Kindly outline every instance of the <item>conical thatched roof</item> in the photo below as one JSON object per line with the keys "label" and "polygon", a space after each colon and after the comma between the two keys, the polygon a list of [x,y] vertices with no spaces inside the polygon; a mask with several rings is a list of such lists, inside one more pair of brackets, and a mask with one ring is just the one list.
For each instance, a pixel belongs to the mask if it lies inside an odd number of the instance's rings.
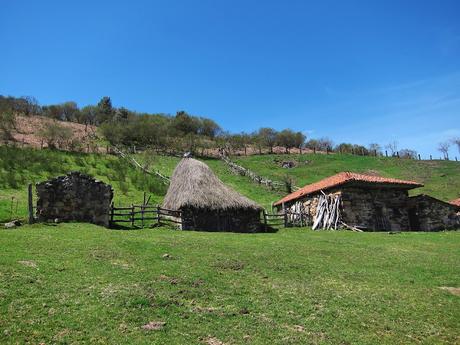
{"label": "conical thatched roof", "polygon": [[243,208],[252,209],[261,209],[261,207],[251,200],[241,195],[224,184],[212,171],[206,164],[192,158],[183,158],[176,167],[171,178],[171,182],[163,203],[163,207],[168,209],[177,210],[185,206],[190,206],[204,209],[223,210]]}

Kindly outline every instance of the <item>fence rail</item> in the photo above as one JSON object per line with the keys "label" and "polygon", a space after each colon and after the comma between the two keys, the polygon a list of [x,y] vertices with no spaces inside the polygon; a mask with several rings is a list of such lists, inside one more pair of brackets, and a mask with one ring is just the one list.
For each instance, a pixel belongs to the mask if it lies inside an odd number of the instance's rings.
{"label": "fence rail", "polygon": [[[133,205],[129,207],[115,207],[112,203],[110,211],[110,227],[114,227],[118,223],[130,224],[133,227],[140,227],[140,228],[171,224],[182,225],[181,217],[183,212],[176,210],[166,209],[159,206],[145,205]],[[306,220],[308,215],[301,213],[288,212],[279,214],[272,213],[267,213],[264,209],[261,221],[266,231],[270,227],[278,227],[301,226],[307,225]]]}
{"label": "fence rail", "polygon": [[110,227],[114,226],[118,223],[130,223],[132,227],[139,226],[137,227],[154,226],[171,223],[182,225],[182,223],[179,219],[181,218],[181,211],[165,209],[159,206],[147,205],[131,205],[131,207],[115,207],[113,202],[110,209]]}

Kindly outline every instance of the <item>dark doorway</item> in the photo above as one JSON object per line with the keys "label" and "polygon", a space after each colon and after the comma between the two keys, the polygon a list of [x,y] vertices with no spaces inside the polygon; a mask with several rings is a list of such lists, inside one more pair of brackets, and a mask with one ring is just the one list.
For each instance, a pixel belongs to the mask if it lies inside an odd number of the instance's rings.
{"label": "dark doorway", "polygon": [[381,231],[390,231],[391,229],[391,225],[387,218],[384,210],[383,207],[377,206],[376,205],[375,222],[375,226],[374,230]]}
{"label": "dark doorway", "polygon": [[420,230],[420,224],[417,210],[416,208],[413,208],[409,209],[409,220],[410,230]]}

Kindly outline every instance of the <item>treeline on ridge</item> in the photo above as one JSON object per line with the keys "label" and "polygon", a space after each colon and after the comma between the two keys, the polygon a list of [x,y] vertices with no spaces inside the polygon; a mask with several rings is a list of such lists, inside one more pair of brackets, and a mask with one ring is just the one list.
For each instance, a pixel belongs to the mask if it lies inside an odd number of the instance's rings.
{"label": "treeline on ridge", "polygon": [[[73,122],[88,125],[97,126],[100,132],[111,145],[128,147],[147,148],[166,151],[188,151],[199,153],[207,149],[220,149],[232,153],[239,151],[246,153],[249,148],[258,153],[267,152],[271,153],[275,147],[283,147],[286,153],[295,148],[299,150],[306,149],[329,152],[351,153],[362,155],[383,155],[383,149],[379,144],[373,143],[366,146],[349,143],[342,143],[335,145],[329,138],[309,139],[302,132],[293,130],[288,128],[280,131],[267,127],[263,127],[251,133],[229,133],[213,120],[208,118],[191,115],[184,111],[179,111],[174,115],[159,113],[141,113],[129,110],[123,107],[117,108],[113,106],[110,97],[104,97],[95,105],[89,105],[79,108],[76,102],[71,101],[58,104],[41,106],[34,97],[13,97],[0,95],[0,134],[5,141],[11,139],[11,130],[15,128],[15,115],[31,116],[38,115],[61,121]],[[69,138],[71,134],[67,128],[55,124],[41,133],[49,147],[63,147],[55,143],[71,142]],[[417,158],[417,152],[409,149],[398,149],[396,141],[384,146],[390,155],[405,158]]]}

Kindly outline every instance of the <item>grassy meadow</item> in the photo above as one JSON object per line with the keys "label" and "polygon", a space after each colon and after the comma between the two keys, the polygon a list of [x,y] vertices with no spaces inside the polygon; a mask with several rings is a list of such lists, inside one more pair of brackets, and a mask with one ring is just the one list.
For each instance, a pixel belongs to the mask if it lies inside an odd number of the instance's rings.
{"label": "grassy meadow", "polygon": [[[235,344],[458,344],[460,333],[460,298],[442,287],[460,287],[460,232],[387,234],[383,233],[321,232],[304,229],[286,229],[270,234],[246,234],[173,231],[165,228],[126,231],[108,230],[90,224],[70,224],[25,226],[16,230],[3,230],[0,235],[0,344],[15,344]],[[141,327],[151,322],[159,326],[157,330],[146,330]]]}
{"label": "grassy meadow", "polygon": [[[277,233],[246,234],[175,231],[167,227],[137,230],[110,230],[88,224],[69,223],[26,225],[17,229],[0,231],[0,344],[199,344],[218,345],[241,344],[450,344],[460,343],[460,232],[418,233],[357,233],[342,231],[314,231],[304,228],[280,229]],[[124,205],[141,201],[145,190],[151,197],[152,203],[160,203],[167,189],[159,181],[136,170],[115,156],[0,147],[0,221],[26,217],[26,188],[28,183],[42,181],[76,169],[109,183],[115,188],[115,204]],[[424,162],[340,155],[266,155],[234,158],[236,162],[262,175],[281,181],[287,173],[299,186],[344,170],[376,173],[386,176],[417,180],[426,184],[422,191],[445,200],[457,197],[460,190],[460,163],[439,161]],[[253,184],[245,177],[231,174],[221,160],[203,159],[224,182],[267,208],[283,194]],[[139,161],[170,176],[179,159],[147,154],[135,155]],[[298,164],[294,169],[282,169],[280,162],[284,160],[295,160]]]}

